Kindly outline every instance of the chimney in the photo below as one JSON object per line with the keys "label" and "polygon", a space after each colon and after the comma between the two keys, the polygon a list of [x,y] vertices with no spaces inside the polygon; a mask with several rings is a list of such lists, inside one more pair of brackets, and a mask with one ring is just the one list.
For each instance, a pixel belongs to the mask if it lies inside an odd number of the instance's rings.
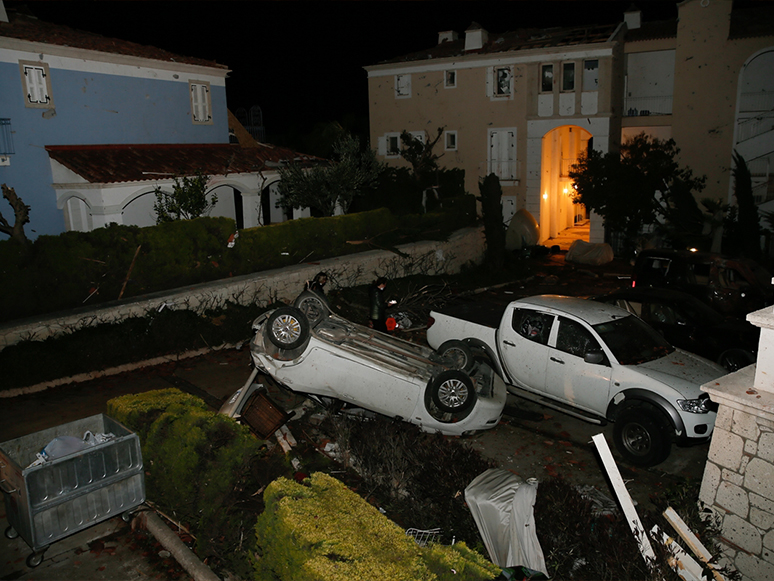
{"label": "chimney", "polygon": [[459,36],[456,31],[444,31],[438,33],[438,45],[442,44],[445,42],[452,42],[458,40]]}
{"label": "chimney", "polygon": [[641,12],[635,5],[631,5],[624,14],[624,20],[629,30],[638,29],[641,27]]}
{"label": "chimney", "polygon": [[488,40],[488,34],[486,30],[481,27],[478,23],[472,22],[471,24],[465,32],[465,45],[464,50],[467,51],[481,49]]}

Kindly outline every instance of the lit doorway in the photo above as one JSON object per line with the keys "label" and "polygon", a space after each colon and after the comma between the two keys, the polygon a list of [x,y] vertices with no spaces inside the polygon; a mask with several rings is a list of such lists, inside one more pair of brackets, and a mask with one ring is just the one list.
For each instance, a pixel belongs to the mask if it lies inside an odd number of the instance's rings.
{"label": "lit doorway", "polygon": [[555,237],[562,231],[587,221],[587,214],[584,206],[574,204],[572,200],[573,183],[569,176],[569,169],[590,146],[593,135],[579,126],[561,126],[550,131],[542,138],[540,221],[541,240]]}

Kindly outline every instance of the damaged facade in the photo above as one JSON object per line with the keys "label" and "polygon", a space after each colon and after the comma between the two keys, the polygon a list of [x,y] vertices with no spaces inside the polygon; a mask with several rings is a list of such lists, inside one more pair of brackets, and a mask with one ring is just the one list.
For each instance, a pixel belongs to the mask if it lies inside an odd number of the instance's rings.
{"label": "damaged facade", "polygon": [[[216,62],[173,54],[163,50],[43,22],[31,16],[5,9],[0,10],[0,141],[0,182],[12,187],[32,210],[27,231],[31,237],[71,230],[87,231],[112,223],[142,226],[155,225],[155,187],[171,192],[175,177],[200,173],[212,176],[206,192],[219,198],[211,215],[232,217],[240,228],[279,222],[289,218],[310,215],[307,209],[289,215],[276,206],[279,163],[298,157],[292,151],[255,142],[226,108],[227,67]],[[237,143],[230,144],[230,134],[235,134]]]}
{"label": "damaged facade", "polygon": [[[736,149],[751,167],[756,203],[774,205],[774,183],[770,177],[774,151],[774,12],[770,4],[735,10],[731,0],[687,0],[677,5],[678,19],[648,23],[635,8],[625,14],[620,24],[489,33],[474,22],[462,36],[452,31],[440,32],[438,46],[367,67],[368,76],[371,140],[384,162],[403,165],[398,152],[400,133],[405,130],[417,136],[434,137],[438,128],[443,128],[443,138],[436,147],[440,165],[465,169],[467,191],[478,194],[478,181],[490,173],[498,174],[503,190],[503,209],[506,220],[521,208],[531,212],[540,223],[540,243],[585,217],[583,209],[571,204],[569,168],[588,147],[604,153],[616,149],[622,140],[642,132],[659,139],[674,138],[681,151],[679,163],[708,178],[702,197],[733,202],[732,155]],[[591,215],[590,243],[605,241],[601,218]]]}

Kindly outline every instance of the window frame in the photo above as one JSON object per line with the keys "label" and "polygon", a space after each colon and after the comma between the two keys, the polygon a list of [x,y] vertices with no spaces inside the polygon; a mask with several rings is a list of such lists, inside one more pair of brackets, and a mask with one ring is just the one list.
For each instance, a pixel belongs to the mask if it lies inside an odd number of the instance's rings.
{"label": "window frame", "polygon": [[[24,93],[24,97],[25,107],[29,108],[48,109],[54,108],[54,104],[50,76],[50,69],[48,63],[40,61],[28,61],[20,60],[19,63],[22,86]],[[32,78],[27,74],[30,69],[40,70],[40,77],[35,84],[35,91],[43,90],[45,100],[30,101],[32,93],[30,83]]]}
{"label": "window frame", "polygon": [[[555,78],[554,73],[554,63],[542,63],[540,66],[540,74],[539,76],[540,88],[539,92],[542,94],[548,94],[553,93],[554,87]],[[550,71],[550,88],[546,89],[546,71]]]}
{"label": "window frame", "polygon": [[[395,86],[394,85],[395,99],[406,99],[411,97],[411,89],[412,83],[411,74],[396,74],[394,78]],[[404,79],[408,81],[404,83],[400,83]]]}
{"label": "window frame", "polygon": [[[189,93],[191,113],[191,118],[194,125],[213,125],[212,103],[211,94],[211,86],[208,81],[194,80],[189,80]],[[201,94],[196,95],[199,89],[203,89],[206,93],[204,100]],[[201,118],[196,116],[202,112]]]}
{"label": "window frame", "polygon": [[[575,61],[564,61],[562,65],[561,91],[566,93],[575,91],[576,85],[575,79],[576,75],[576,65]],[[567,78],[566,73],[569,67],[571,67],[572,73],[571,86],[567,89]]]}
{"label": "window frame", "polygon": [[[379,137],[378,154],[388,159],[395,159],[400,158],[401,154],[400,149],[401,142],[400,141],[400,132],[388,132]],[[390,143],[394,138],[397,149],[392,151],[390,148]]]}
{"label": "window frame", "polygon": [[[458,151],[458,134],[457,130],[448,130],[444,132],[444,151]],[[450,140],[454,142],[450,145]]]}
{"label": "window frame", "polygon": [[[514,91],[513,74],[513,66],[494,66],[491,71],[492,77],[492,97],[496,99],[510,99],[512,96]],[[500,71],[507,71],[507,92],[499,92],[500,87],[499,76]]]}
{"label": "window frame", "polygon": [[[518,137],[518,131],[516,127],[505,127],[501,128],[489,128],[487,134],[487,174],[492,173],[498,176],[502,185],[517,185],[519,181]],[[512,153],[509,159],[493,158],[493,133],[502,134],[512,134],[512,137],[507,144],[498,143],[498,154],[504,148]],[[506,167],[510,167],[512,171],[506,173],[502,169]]]}
{"label": "window frame", "polygon": [[[444,71],[444,88],[457,88],[457,69],[448,69]],[[450,75],[454,81],[449,82]]]}
{"label": "window frame", "polygon": [[[582,62],[583,71],[582,78],[582,91],[587,92],[598,92],[599,88],[599,72],[600,66],[599,59],[584,59]],[[596,63],[596,67],[593,69],[587,69],[586,64],[592,62]],[[595,70],[596,74],[592,77],[587,76],[586,71],[588,70]],[[591,79],[593,79],[595,86],[592,88],[587,87],[587,82]]]}

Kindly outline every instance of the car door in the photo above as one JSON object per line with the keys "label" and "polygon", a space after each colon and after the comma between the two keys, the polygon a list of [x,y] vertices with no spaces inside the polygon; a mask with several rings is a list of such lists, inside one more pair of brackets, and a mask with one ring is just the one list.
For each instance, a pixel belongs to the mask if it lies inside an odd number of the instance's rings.
{"label": "car door", "polygon": [[549,351],[548,342],[555,316],[549,313],[521,307],[514,307],[509,325],[503,325],[498,334],[499,347],[503,365],[507,373],[516,385],[535,391],[543,392],[545,388],[545,374]]}
{"label": "car door", "polygon": [[[607,409],[612,371],[610,364],[593,333],[584,323],[559,315],[557,332],[552,340],[556,343],[549,346],[548,358],[545,377],[545,390],[548,395],[578,407],[604,415]],[[603,354],[602,361],[598,363],[585,362],[585,355],[591,352],[599,352]]]}

